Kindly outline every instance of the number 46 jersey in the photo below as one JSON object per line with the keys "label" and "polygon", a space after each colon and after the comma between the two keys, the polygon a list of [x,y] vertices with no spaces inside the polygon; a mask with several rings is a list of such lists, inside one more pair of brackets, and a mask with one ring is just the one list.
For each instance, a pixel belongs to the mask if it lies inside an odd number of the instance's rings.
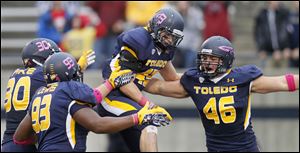
{"label": "number 46 jersey", "polygon": [[200,114],[204,128],[206,133],[208,150],[219,151],[231,151],[246,150],[255,146],[257,146],[255,136],[251,126],[250,101],[250,90],[252,81],[262,75],[262,73],[256,66],[250,65],[239,67],[230,70],[222,76],[212,79],[205,79],[197,69],[190,69],[183,75],[180,82],[191,97],[195,104]]}

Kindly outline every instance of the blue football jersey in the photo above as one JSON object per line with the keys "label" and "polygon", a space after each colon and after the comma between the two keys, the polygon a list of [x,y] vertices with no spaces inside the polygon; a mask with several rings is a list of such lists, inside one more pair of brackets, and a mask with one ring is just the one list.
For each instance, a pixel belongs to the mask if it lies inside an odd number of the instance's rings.
{"label": "blue football jersey", "polygon": [[124,32],[118,36],[117,41],[117,45],[113,54],[113,58],[106,62],[103,69],[103,75],[104,79],[109,78],[110,73],[115,70],[121,67],[121,69],[125,69],[120,63],[119,56],[120,58],[120,52],[124,51],[129,53],[135,58],[141,62],[143,66],[141,68],[136,74],[136,78],[135,78],[134,82],[141,90],[145,87],[148,82],[158,71],[166,66],[167,62],[173,59],[174,55],[174,51],[168,50],[162,53],[155,45],[153,39],[147,29],[142,27],[140,27]]}
{"label": "blue football jersey", "polygon": [[32,126],[38,137],[38,151],[86,151],[86,138],[88,130],[76,123],[72,116],[75,112],[82,108],[88,107],[88,105],[92,105],[92,106],[96,104],[96,99],[93,93],[93,89],[86,85],[82,83],[74,81],[70,81],[66,82],[60,82],[49,84],[45,87],[39,88],[33,98],[30,106],[29,113],[32,119]]}
{"label": "blue football jersey", "polygon": [[10,77],[7,86],[4,104],[5,109],[6,113],[6,129],[4,133],[6,135],[4,135],[2,143],[4,143],[8,141],[12,141],[12,137],[17,128],[19,124],[23,119],[27,113],[28,107],[31,99],[37,89],[42,86],[46,86],[46,83],[43,77],[43,72],[42,67],[37,66],[39,67],[31,68],[22,68],[16,69]]}
{"label": "blue football jersey", "polygon": [[251,64],[246,66],[238,67],[230,70],[227,73],[220,77],[220,80],[213,80],[205,79],[199,71],[195,68],[188,70],[182,77],[180,82],[194,102],[201,117],[203,125],[205,129],[207,141],[207,146],[209,150],[224,151],[236,151],[250,148],[257,145],[255,136],[251,124],[251,107],[250,92],[251,82],[262,75],[261,70]]}

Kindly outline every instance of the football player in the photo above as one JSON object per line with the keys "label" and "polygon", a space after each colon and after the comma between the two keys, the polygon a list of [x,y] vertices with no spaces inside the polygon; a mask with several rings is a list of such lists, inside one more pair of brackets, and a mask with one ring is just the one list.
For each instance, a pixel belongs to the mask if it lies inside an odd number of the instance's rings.
{"label": "football player", "polygon": [[81,152],[86,150],[86,138],[89,130],[98,133],[116,132],[130,127],[136,125],[149,124],[157,126],[168,124],[172,118],[164,109],[157,107],[152,109],[148,109],[149,103],[135,114],[117,118],[109,117],[100,117],[89,105],[93,106],[98,103],[101,103],[102,99],[113,89],[129,83],[133,76],[130,70],[124,70],[112,73],[108,80],[97,88],[93,89],[86,85],[80,82],[82,76],[79,71],[79,68],[74,57],[69,54],[61,52],[51,55],[45,62],[43,67],[44,77],[47,83],[47,87],[42,87],[38,89],[33,97],[28,110],[28,113],[22,121],[14,134],[14,142],[18,144],[30,144],[35,142],[35,133],[37,137],[38,147],[38,151],[54,151],[61,152],[79,151]]}
{"label": "football player", "polygon": [[[26,115],[30,100],[31,100],[33,95],[39,87],[47,85],[43,77],[43,73],[42,68],[43,64],[48,57],[55,52],[61,52],[60,48],[51,40],[44,38],[38,38],[33,40],[26,44],[22,51],[22,60],[25,68],[20,68],[16,69],[10,77],[8,83],[6,92],[4,105],[6,112],[6,130],[5,130],[2,142],[2,150],[0,150],[4,152],[11,151],[16,152],[23,151],[28,152],[32,152],[36,150],[36,147],[33,145],[17,145],[13,143],[13,135],[17,127],[22,120]],[[89,50],[83,52],[83,54],[79,60],[78,63],[82,72],[83,71],[91,64],[95,61],[94,51]]]}
{"label": "football player", "polygon": [[166,96],[178,98],[186,97],[190,96],[194,102],[200,114],[203,125],[205,130],[207,147],[209,152],[229,151],[232,152],[247,152],[260,151],[257,145],[256,138],[251,123],[251,93],[261,93],[263,94],[272,92],[287,91],[291,92],[299,89],[299,75],[289,74],[278,76],[264,76],[260,69],[253,65],[249,65],[232,68],[234,57],[234,49],[231,43],[226,38],[219,36],[213,36],[204,41],[198,54],[198,67],[189,69],[182,77],[181,80],[168,82],[156,79],[151,80],[145,90],[151,93]]}
{"label": "football player", "polygon": [[[164,8],[157,12],[146,27],[140,27],[124,32],[118,36],[116,48],[111,59],[104,64],[103,71],[103,78],[107,79],[112,72],[117,72],[124,69],[131,69],[136,75],[134,81],[111,92],[98,107],[99,114],[102,116],[113,116],[120,117],[136,113],[145,105],[148,100],[141,92],[151,78],[158,72],[160,73],[165,80],[170,81],[181,79],[176,72],[174,67],[171,62],[176,48],[183,39],[183,34],[184,24],[182,16],[176,11],[170,8]],[[157,131],[156,127],[146,126],[135,126],[120,132],[130,150],[135,152],[144,151],[157,151]],[[152,102],[151,107],[155,106]]]}

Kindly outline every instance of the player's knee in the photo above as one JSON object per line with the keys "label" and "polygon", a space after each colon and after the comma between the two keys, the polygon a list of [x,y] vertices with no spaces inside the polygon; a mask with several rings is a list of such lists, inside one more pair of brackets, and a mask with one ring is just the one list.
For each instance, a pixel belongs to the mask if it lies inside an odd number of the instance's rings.
{"label": "player's knee", "polygon": [[144,132],[148,133],[147,134],[151,133],[158,134],[158,130],[157,127],[153,126],[154,125],[150,125],[146,127],[145,127],[143,131]]}

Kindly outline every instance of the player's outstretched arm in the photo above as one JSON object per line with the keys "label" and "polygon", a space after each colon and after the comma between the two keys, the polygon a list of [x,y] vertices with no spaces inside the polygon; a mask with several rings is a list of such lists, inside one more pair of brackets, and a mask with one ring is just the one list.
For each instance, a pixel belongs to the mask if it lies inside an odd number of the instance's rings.
{"label": "player's outstretched arm", "polygon": [[168,112],[162,108],[158,107],[157,108],[149,109],[149,103],[148,103],[137,113],[132,115],[121,117],[100,117],[95,111],[88,107],[83,108],[74,113],[73,117],[75,121],[87,129],[96,133],[111,133],[120,131],[126,129],[135,125],[145,125],[143,124],[149,125],[160,126],[164,126],[169,123],[172,119],[172,118]]}
{"label": "player's outstretched arm", "polygon": [[266,93],[284,91],[294,91],[299,89],[299,75],[289,74],[282,76],[276,76],[270,77],[266,76],[262,76],[254,80],[251,88],[251,92],[260,93]]}
{"label": "player's outstretched arm", "polygon": [[36,141],[35,136],[35,132],[33,131],[32,124],[31,116],[28,113],[23,119],[19,125],[16,131],[15,132],[13,137],[14,143],[24,145],[34,144]]}
{"label": "player's outstretched arm", "polygon": [[180,81],[181,80],[173,81],[163,81],[156,78],[152,78],[147,85],[145,89],[145,91],[149,92],[150,93],[165,96],[177,98],[183,98],[188,97],[188,94],[181,84]]}
{"label": "player's outstretched arm", "polygon": [[182,75],[183,74],[177,73],[176,72],[176,71],[171,61],[168,61],[168,62],[164,68],[159,71],[161,76],[163,77],[165,81],[175,81],[180,79]]}
{"label": "player's outstretched arm", "polygon": [[74,113],[74,115],[72,116],[76,122],[87,129],[96,133],[108,133],[117,132],[130,127],[134,125],[134,122],[133,117],[129,116],[121,117],[100,117],[95,111],[90,108],[86,107],[88,108],[83,108]]}

